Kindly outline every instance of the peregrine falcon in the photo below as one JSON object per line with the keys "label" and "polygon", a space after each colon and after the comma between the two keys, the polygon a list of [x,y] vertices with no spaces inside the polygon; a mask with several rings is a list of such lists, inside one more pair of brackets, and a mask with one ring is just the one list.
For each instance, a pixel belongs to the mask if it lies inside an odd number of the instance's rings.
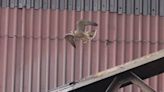
{"label": "peregrine falcon", "polygon": [[93,26],[97,26],[98,24],[92,21],[84,20],[80,20],[77,24],[77,29],[74,31],[65,35],[66,42],[67,40],[75,49],[76,47],[75,41],[78,39],[82,40],[83,45],[84,44],[88,42],[88,41],[93,39],[94,38],[96,34],[96,30],[87,31],[86,32],[85,27],[89,25]]}

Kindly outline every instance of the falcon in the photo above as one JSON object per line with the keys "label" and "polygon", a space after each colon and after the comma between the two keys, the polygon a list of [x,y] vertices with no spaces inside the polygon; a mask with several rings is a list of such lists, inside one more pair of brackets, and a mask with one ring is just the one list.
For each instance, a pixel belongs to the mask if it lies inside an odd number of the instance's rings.
{"label": "falcon", "polygon": [[96,30],[87,31],[86,32],[85,27],[90,25],[91,26],[97,26],[98,24],[92,21],[84,20],[80,20],[77,24],[77,29],[74,31],[65,35],[66,42],[67,40],[75,49],[76,47],[75,41],[78,39],[82,40],[82,43],[85,44],[90,40],[91,40],[95,37],[96,33]]}

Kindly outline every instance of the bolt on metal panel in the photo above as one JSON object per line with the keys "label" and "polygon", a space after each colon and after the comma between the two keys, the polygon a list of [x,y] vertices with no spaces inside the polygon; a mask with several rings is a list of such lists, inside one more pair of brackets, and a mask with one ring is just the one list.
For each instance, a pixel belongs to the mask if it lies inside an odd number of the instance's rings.
{"label": "bolt on metal panel", "polygon": [[118,14],[122,14],[123,12],[123,0],[118,0]]}
{"label": "bolt on metal panel", "polygon": [[151,15],[155,16],[156,14],[156,1],[158,0],[151,0]]}
{"label": "bolt on metal panel", "polygon": [[159,14],[160,16],[164,16],[164,0],[160,0],[159,5],[160,10],[159,8]]}
{"label": "bolt on metal panel", "polygon": [[59,6],[60,8],[58,9],[63,10],[65,9],[65,1],[63,0],[59,0]]}
{"label": "bolt on metal panel", "polygon": [[107,9],[107,0],[102,0],[101,6],[101,10],[104,11],[108,10]]}
{"label": "bolt on metal panel", "polygon": [[85,0],[84,4],[85,2],[85,11],[89,11],[90,7],[90,0]]}
{"label": "bolt on metal panel", "polygon": [[110,0],[110,11],[113,12],[117,12],[117,0]]}
{"label": "bolt on metal panel", "polygon": [[[9,3],[10,8],[14,8],[15,6],[14,2],[16,2],[14,0],[10,0],[10,5]],[[31,0],[29,0],[29,1],[30,1]]]}
{"label": "bolt on metal panel", "polygon": [[[31,6],[30,3],[31,5],[31,0],[26,0],[26,5],[24,6],[28,9],[32,7]],[[12,0],[10,0],[10,1],[11,1]]]}
{"label": "bolt on metal panel", "polygon": [[76,11],[80,11],[81,9],[81,0],[76,0]]}
{"label": "bolt on metal panel", "polygon": [[132,14],[134,11],[134,0],[126,0],[126,13],[128,14]]}
{"label": "bolt on metal panel", "polygon": [[9,0],[2,0],[2,7],[4,7],[4,8],[9,6]]}
{"label": "bolt on metal panel", "polygon": [[138,0],[135,0],[135,14],[138,15],[140,14],[140,2],[142,1]]}

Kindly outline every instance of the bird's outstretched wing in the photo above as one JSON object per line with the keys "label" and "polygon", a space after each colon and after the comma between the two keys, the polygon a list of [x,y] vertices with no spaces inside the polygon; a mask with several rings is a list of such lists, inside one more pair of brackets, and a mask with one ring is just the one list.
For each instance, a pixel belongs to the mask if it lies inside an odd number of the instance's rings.
{"label": "bird's outstretched wing", "polygon": [[74,35],[72,34],[66,34],[65,37],[66,41],[67,41],[75,48],[76,48],[75,39]]}
{"label": "bird's outstretched wing", "polygon": [[95,26],[99,25],[95,22],[87,20],[80,20],[77,25],[77,30],[80,31],[85,31],[85,26],[92,25],[90,26]]}

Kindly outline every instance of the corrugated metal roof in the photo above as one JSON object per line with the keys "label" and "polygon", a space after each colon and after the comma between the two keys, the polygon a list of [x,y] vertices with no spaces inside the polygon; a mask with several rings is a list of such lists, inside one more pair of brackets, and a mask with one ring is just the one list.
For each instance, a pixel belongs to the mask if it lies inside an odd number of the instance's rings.
{"label": "corrugated metal roof", "polygon": [[[124,14],[120,14],[108,12],[93,12],[89,11],[85,12],[67,11],[52,10],[30,9],[18,9],[0,8],[0,62],[1,60],[0,69],[0,74],[3,76],[0,76],[0,92],[44,92],[50,89],[53,89],[57,87],[73,81],[74,80],[80,80],[98,72],[124,63],[153,52],[160,50],[164,48],[164,30],[163,22],[164,24],[164,17],[154,16],[128,15]],[[92,41],[85,45],[80,42],[77,44],[77,48],[75,49],[68,43],[64,40],[64,35],[69,32],[75,28],[76,21],[81,19],[86,19],[96,21],[99,25],[96,29],[98,30],[98,34],[96,36]],[[159,75],[145,81],[151,86],[151,87],[159,92],[163,92],[164,81],[163,74]],[[120,90],[127,92],[140,92],[135,86],[130,86]],[[106,46],[106,39],[110,42],[108,46]],[[94,28],[88,27],[88,30]]]}
{"label": "corrugated metal roof", "polygon": [[1,7],[5,7],[16,8],[14,7],[21,8],[25,8],[30,9],[28,8],[41,9],[51,9],[68,10],[85,11],[105,11],[116,12],[120,14],[125,13],[129,14],[133,14],[140,15],[140,14],[147,15],[153,15],[153,16],[157,15],[164,16],[164,0],[0,0],[0,5]]}

